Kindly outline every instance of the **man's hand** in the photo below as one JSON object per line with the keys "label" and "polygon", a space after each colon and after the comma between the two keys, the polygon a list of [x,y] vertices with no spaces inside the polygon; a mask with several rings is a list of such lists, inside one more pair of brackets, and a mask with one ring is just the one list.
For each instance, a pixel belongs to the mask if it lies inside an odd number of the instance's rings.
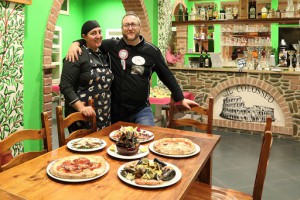
{"label": "man's hand", "polygon": [[199,104],[192,100],[187,99],[183,99],[181,102],[182,106],[183,106],[189,110],[191,110],[191,105],[192,107],[195,106],[199,106]]}
{"label": "man's hand", "polygon": [[78,55],[81,55],[82,51],[80,47],[80,46],[79,42],[73,42],[70,47],[68,51],[66,56],[66,60],[70,62],[75,62],[75,60],[78,60]]}

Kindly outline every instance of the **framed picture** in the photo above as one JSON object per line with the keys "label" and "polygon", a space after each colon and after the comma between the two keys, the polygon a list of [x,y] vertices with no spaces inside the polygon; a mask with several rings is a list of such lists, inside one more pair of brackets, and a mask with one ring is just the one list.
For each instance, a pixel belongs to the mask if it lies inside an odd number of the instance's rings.
{"label": "framed picture", "polygon": [[30,4],[28,5],[32,4],[32,0],[6,0],[6,1],[18,3],[23,4]]}
{"label": "framed picture", "polygon": [[69,0],[64,0],[64,1],[61,7],[60,14],[69,15]]}

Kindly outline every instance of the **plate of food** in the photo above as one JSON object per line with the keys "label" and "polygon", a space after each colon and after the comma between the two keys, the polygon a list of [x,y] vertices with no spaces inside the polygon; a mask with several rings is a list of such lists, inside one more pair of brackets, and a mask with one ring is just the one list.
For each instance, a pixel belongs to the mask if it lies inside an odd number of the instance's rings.
{"label": "plate of food", "polygon": [[119,178],[124,182],[130,185],[143,188],[160,188],[167,187],[176,183],[182,178],[182,174],[179,168],[172,164],[161,161],[156,158],[152,160],[148,160],[147,158],[142,158],[142,159],[126,163],[121,166],[120,167],[117,172]]}
{"label": "plate of food", "polygon": [[99,150],[103,149],[106,145],[106,143],[105,141],[98,138],[90,138],[86,137],[88,138],[77,138],[72,140],[67,143],[67,147],[72,150],[74,151],[83,152],[90,152]]}
{"label": "plate of food", "polygon": [[60,181],[69,182],[84,182],[92,180],[99,178],[108,172],[109,168],[109,165],[102,156],[84,155],[75,155],[61,158],[54,161],[49,164],[46,169],[47,174],[52,178]]}
{"label": "plate of food", "polygon": [[140,145],[138,149],[139,149],[135,154],[131,155],[123,155],[119,153],[116,145],[114,144],[112,144],[108,149],[107,147],[107,152],[110,156],[121,159],[129,159],[127,160],[133,159],[137,159],[147,156],[149,154],[149,150],[147,146]]}
{"label": "plate of food", "polygon": [[194,156],[200,152],[200,147],[196,144],[194,143],[190,140],[186,138],[164,138],[150,143],[149,148],[152,152],[156,153],[156,154],[168,157],[179,158]]}
{"label": "plate of food", "polygon": [[138,128],[140,127],[126,126],[121,126],[121,128],[117,130],[112,131],[109,135],[110,138],[115,141],[118,141],[122,133],[126,133],[130,132],[136,134],[140,143],[142,143],[150,141],[154,138],[154,134],[152,132],[145,130]]}

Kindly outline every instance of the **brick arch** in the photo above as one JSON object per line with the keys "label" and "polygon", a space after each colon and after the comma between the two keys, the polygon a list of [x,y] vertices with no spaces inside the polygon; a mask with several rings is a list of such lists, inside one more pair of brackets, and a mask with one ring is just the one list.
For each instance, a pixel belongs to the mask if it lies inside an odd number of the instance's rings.
{"label": "brick arch", "polygon": [[[46,27],[45,32],[44,44],[43,61],[43,111],[48,111],[46,112],[52,113],[52,70],[55,66],[51,66],[52,43],[55,27],[61,6],[65,0],[54,0],[51,8]],[[152,42],[152,40],[147,10],[146,9],[143,0],[122,0],[123,5],[126,11],[133,11],[140,17],[142,25],[141,34],[145,37],[146,41]],[[49,114],[49,118],[53,115]]]}
{"label": "brick arch", "polygon": [[[285,126],[278,126],[272,125],[272,131],[276,133],[283,133],[291,135],[293,134],[293,127],[292,116],[290,111],[289,106],[284,97],[271,85],[264,81],[257,79],[249,77],[241,77],[239,78],[234,78],[222,82],[212,89],[208,96],[211,97],[216,98],[219,93],[230,87],[243,84],[248,85],[252,85],[257,87],[269,93],[275,99],[277,103],[280,107],[284,116],[285,122]],[[264,129],[265,124],[249,123],[247,122],[229,121],[227,125],[224,120],[214,119],[214,125],[219,126],[234,128],[260,131]],[[208,99],[205,103],[206,107],[208,104]]]}

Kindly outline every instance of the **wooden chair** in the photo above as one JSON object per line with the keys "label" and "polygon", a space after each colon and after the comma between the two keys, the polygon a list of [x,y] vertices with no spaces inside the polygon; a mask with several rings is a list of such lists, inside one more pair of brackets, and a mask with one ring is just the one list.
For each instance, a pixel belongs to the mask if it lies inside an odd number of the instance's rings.
{"label": "wooden chair", "polygon": [[28,152],[20,154],[13,158],[12,156],[11,158],[8,162],[4,163],[0,162],[0,172],[8,169],[25,162],[41,155],[47,152],[52,150],[52,141],[51,136],[50,125],[47,112],[43,112],[42,114],[41,112],[42,124],[42,129],[38,130],[34,130],[28,129],[17,131],[0,141],[0,155],[7,151],[15,144],[24,140],[43,140],[43,149],[42,151],[34,152]]}
{"label": "wooden chair", "polygon": [[[194,106],[192,107],[191,112],[193,112],[200,116],[202,120],[195,120],[194,117],[188,118],[183,118],[175,119],[175,114],[179,113],[179,114],[184,112],[188,110],[180,104],[176,104],[173,99],[171,99],[169,113],[169,117],[168,126],[169,128],[184,127],[186,126],[196,128],[208,134],[212,134],[213,120],[213,108],[214,100],[211,96],[208,101],[208,108],[207,108],[200,106]],[[212,173],[212,155],[207,161],[206,165],[203,168],[201,172],[198,177],[199,180],[206,180],[206,184],[211,184],[212,180],[211,181]]]}
{"label": "wooden chair", "polygon": [[250,199],[257,200],[261,200],[266,173],[267,169],[268,161],[272,144],[272,132],[268,131],[265,131],[263,136],[262,143],[259,160],[254,187],[252,195],[248,194],[238,191],[230,189],[226,189],[210,185],[196,181],[193,182],[188,190],[187,190],[185,199],[188,200],[198,199],[199,200],[203,199],[207,200],[214,199],[237,199],[237,200],[241,199],[246,200]]}
{"label": "wooden chair", "polygon": [[192,107],[191,112],[195,112],[197,114],[201,116],[201,118],[205,118],[205,120],[201,121],[189,118],[185,118],[175,119],[175,114],[180,113],[187,111],[188,110],[181,105],[175,103],[173,99],[171,99],[169,112],[168,127],[171,128],[179,127],[188,126],[194,127],[207,133],[210,134],[212,133],[213,119],[213,105],[214,101],[212,97],[209,98],[208,108],[205,108],[201,106],[196,106]]}
{"label": "wooden chair", "polygon": [[[63,116],[63,111],[62,106],[57,106],[56,109],[57,127],[58,133],[59,145],[60,147],[64,145],[71,140],[77,138],[85,136],[96,131],[97,131],[96,116],[89,118],[85,117],[81,112],[76,112],[69,115],[65,118]],[[91,128],[89,129],[80,129],[75,131],[71,133],[66,137],[65,133],[65,129],[67,128],[75,122],[77,122],[78,121],[83,121],[90,122],[91,124]],[[93,100],[89,100],[89,105],[93,106]]]}

